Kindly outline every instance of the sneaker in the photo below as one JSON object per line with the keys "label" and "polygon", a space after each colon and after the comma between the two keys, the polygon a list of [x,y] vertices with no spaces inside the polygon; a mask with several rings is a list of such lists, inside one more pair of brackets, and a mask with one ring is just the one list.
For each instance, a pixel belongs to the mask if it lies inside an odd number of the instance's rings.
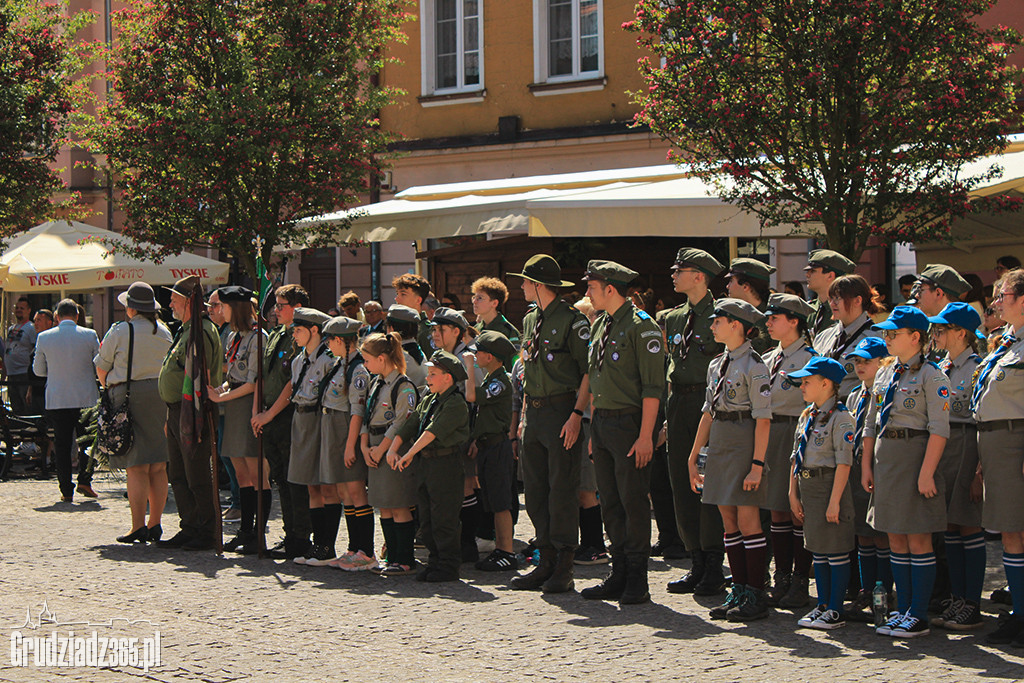
{"label": "sneaker", "polygon": [[835,610],[826,610],[817,618],[811,623],[810,627],[819,630],[832,630],[840,628],[846,625],[845,617]]}
{"label": "sneaker", "polygon": [[343,570],[352,572],[369,570],[378,567],[378,562],[376,558],[366,556],[362,550],[358,550],[346,563],[339,562],[338,567]]}
{"label": "sneaker", "polygon": [[889,613],[886,623],[875,628],[876,635],[890,635],[892,629],[902,621],[904,615],[894,610]]}
{"label": "sneaker", "polygon": [[798,620],[798,626],[805,627],[812,627],[813,622],[825,613],[826,609],[826,605],[817,605],[814,609]]}
{"label": "sneaker", "polygon": [[341,569],[340,564],[350,561],[352,557],[355,553],[352,551],[348,551],[340,556],[328,562],[326,565],[336,569]]}
{"label": "sneaker", "polygon": [[319,546],[314,546],[314,551],[311,557],[306,557],[306,566],[327,566],[331,560],[336,559],[337,555],[333,547]]}
{"label": "sneaker", "polygon": [[893,637],[908,639],[927,635],[931,632],[926,621],[913,616],[908,613],[899,623],[890,629],[889,635]]}
{"label": "sneaker", "polygon": [[496,548],[495,541],[492,539],[485,539],[477,537],[475,540],[478,551],[482,553],[492,553]]}
{"label": "sneaker", "polygon": [[996,590],[991,593],[990,600],[995,603],[1007,605],[1012,605],[1012,600],[1008,586]]}
{"label": "sneaker", "polygon": [[591,566],[610,563],[610,557],[606,551],[602,549],[591,547],[580,547],[575,551],[574,564],[584,566]]}
{"label": "sneaker", "polygon": [[768,602],[769,606],[776,607],[779,603],[790,591],[792,582],[792,574],[788,573],[784,574],[776,573],[774,585],[768,590]]}
{"label": "sneaker", "polygon": [[415,573],[417,569],[412,566],[395,563],[389,563],[378,573],[382,576],[388,577],[403,576]]}
{"label": "sneaker", "polygon": [[936,627],[943,627],[946,621],[953,619],[964,605],[964,599],[955,596],[952,596],[941,601],[941,611],[939,615],[930,620],[930,625]]}
{"label": "sneaker", "polygon": [[747,586],[746,589],[744,599],[735,607],[729,610],[726,617],[730,621],[751,621],[765,618],[769,616],[769,609],[767,603],[767,594],[762,590]]}
{"label": "sneaker", "polygon": [[729,611],[741,603],[746,593],[746,586],[739,584],[733,584],[731,589],[723,604],[713,608],[708,612],[712,619],[726,618]]}
{"label": "sneaker", "polygon": [[991,644],[1008,644],[1015,641],[1022,634],[1024,634],[1024,620],[1018,619],[1013,615],[1003,612],[999,618],[997,629],[986,637],[986,641]]}
{"label": "sneaker", "polygon": [[872,592],[862,588],[846,608],[846,613],[863,613],[871,610],[872,606]]}
{"label": "sneaker", "polygon": [[239,521],[241,517],[241,513],[240,509],[236,508],[228,508],[224,513],[222,517],[223,521],[228,522],[232,522]]}
{"label": "sneaker", "polygon": [[503,571],[513,571],[518,570],[519,565],[515,555],[495,548],[485,559],[476,562],[475,568],[482,571],[494,572]]}
{"label": "sneaker", "polygon": [[981,627],[983,622],[978,604],[968,600],[962,600],[960,610],[954,615],[944,621],[943,627],[955,631],[962,631],[973,630]]}

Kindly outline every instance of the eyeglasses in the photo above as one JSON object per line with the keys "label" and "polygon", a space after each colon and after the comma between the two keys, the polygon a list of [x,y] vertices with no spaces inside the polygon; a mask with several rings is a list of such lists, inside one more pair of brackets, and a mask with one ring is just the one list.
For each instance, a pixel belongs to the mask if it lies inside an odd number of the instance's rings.
{"label": "eyeglasses", "polygon": [[292,306],[292,305],[286,302],[276,302],[274,306],[275,309],[278,310],[288,306]]}
{"label": "eyeglasses", "polygon": [[1000,301],[1006,298],[1011,297],[1015,298],[1017,295],[1013,292],[1008,292],[1000,290],[996,296],[995,295],[994,301]]}
{"label": "eyeglasses", "polygon": [[673,275],[683,273],[696,273],[701,272],[697,269],[691,268],[675,268],[672,273]]}
{"label": "eyeglasses", "polygon": [[898,335],[903,334],[909,334],[911,331],[904,329],[899,329],[895,330],[882,330],[881,334],[884,339],[895,339]]}
{"label": "eyeglasses", "polygon": [[994,309],[990,307],[985,309],[985,315],[988,316],[992,316],[996,314],[995,309]]}

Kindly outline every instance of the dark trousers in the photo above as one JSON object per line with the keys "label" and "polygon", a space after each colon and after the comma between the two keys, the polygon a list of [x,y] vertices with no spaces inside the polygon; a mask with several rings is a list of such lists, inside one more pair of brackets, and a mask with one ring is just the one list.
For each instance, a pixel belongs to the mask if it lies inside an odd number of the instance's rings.
{"label": "dark trousers", "polygon": [[465,476],[461,452],[437,457],[429,457],[421,453],[415,459],[414,475],[417,486],[417,508],[420,523],[419,532],[428,550],[428,566],[457,575],[461,562],[461,542],[460,513],[462,508],[464,480]]}
{"label": "dark trousers", "polygon": [[650,496],[658,533],[658,541],[665,547],[676,547],[684,545],[679,535],[678,526],[675,514],[675,506],[668,464],[667,447],[663,446],[655,449],[651,463],[651,475]]}
{"label": "dark trousers", "polygon": [[276,484],[281,508],[282,522],[286,539],[297,542],[309,540],[312,530],[309,508],[308,486],[292,484],[287,479],[291,441],[291,424],[294,408],[290,405],[263,428],[263,453],[268,462],[270,479]]}
{"label": "dark trousers", "polygon": [[701,410],[704,400],[704,393],[698,390],[686,393],[670,394],[666,409],[667,425],[668,468],[674,501],[676,519],[680,535],[688,551],[700,550],[724,553],[724,530],[720,514],[716,506],[702,504],[700,494],[694,493],[690,485],[688,461],[702,414]]}
{"label": "dark trousers", "polygon": [[520,453],[524,486],[526,508],[535,528],[537,548],[555,548],[559,550],[573,550],[578,547],[579,525],[578,489],[580,481],[580,449],[585,447],[582,428],[579,437],[571,449],[565,449],[563,439],[559,435],[574,406],[574,399],[554,404],[548,404],[538,408],[527,406]]}
{"label": "dark trousers", "polygon": [[80,419],[80,408],[61,409],[47,410],[47,416],[54,429],[54,457],[59,487],[62,497],[72,497],[74,492],[74,485],[72,481],[72,461],[76,450],[78,454],[78,485],[91,485],[92,473],[89,468],[90,458],[78,445],[75,439],[75,431]]}
{"label": "dark trousers", "polygon": [[208,420],[204,420],[201,433],[201,440],[197,447],[190,452],[183,451],[180,435],[180,421],[181,403],[167,404],[168,459],[168,476],[172,489],[180,521],[180,529],[190,537],[206,541],[213,541],[215,533],[215,518],[219,513],[212,482],[211,437]]}
{"label": "dark trousers", "polygon": [[609,552],[614,556],[648,557],[650,552],[651,514],[649,499],[651,468],[650,464],[638,469],[634,457],[626,457],[640,433],[641,414],[637,413],[612,417],[595,414],[592,421],[592,449],[603,520],[610,540]]}
{"label": "dark trousers", "polygon": [[[31,414],[30,406],[27,400],[27,393],[29,386],[30,375],[27,373],[23,373],[8,376],[8,396],[11,412],[17,415],[26,415]],[[33,393],[40,391],[45,391],[44,387],[41,385],[33,388]]]}

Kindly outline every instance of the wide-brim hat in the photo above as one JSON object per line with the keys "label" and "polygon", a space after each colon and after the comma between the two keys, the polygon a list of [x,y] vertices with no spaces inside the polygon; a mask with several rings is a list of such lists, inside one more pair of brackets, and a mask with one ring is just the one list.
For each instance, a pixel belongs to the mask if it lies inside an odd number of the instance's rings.
{"label": "wide-brim hat", "polygon": [[140,281],[132,284],[127,291],[121,293],[117,296],[117,300],[124,306],[142,312],[156,312],[160,307],[156,301],[154,291],[149,284]]}
{"label": "wide-brim hat", "polygon": [[551,287],[573,287],[575,284],[561,279],[561,267],[553,257],[543,254],[539,254],[530,258],[524,266],[521,273],[508,273],[509,276],[518,277]]}
{"label": "wide-brim hat", "polygon": [[174,294],[187,298],[191,297],[195,288],[200,285],[200,277],[192,275],[179,280],[169,287],[163,288]]}

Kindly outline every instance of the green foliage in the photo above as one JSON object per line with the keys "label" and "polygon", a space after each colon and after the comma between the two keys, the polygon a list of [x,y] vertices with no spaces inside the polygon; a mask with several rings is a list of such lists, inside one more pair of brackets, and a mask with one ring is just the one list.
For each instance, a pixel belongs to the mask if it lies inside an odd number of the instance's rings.
{"label": "green foliage", "polygon": [[377,114],[393,93],[375,84],[385,45],[402,38],[403,0],[129,0],[127,8],[115,15],[116,42],[107,58],[114,94],[90,131],[97,150],[106,155],[121,192],[120,203],[128,218],[124,235],[163,246],[143,253],[155,259],[194,244],[208,244],[234,254],[251,275],[256,275],[254,236],[264,237],[263,256],[268,263],[274,246],[294,243],[329,244],[338,226],[296,226],[296,220],[353,204],[380,167],[380,156],[390,138],[380,129]]}
{"label": "green foliage", "polygon": [[65,188],[58,169],[53,167],[64,139],[70,116],[74,109],[76,86],[73,80],[88,58],[88,45],[74,42],[74,35],[94,18],[90,13],[82,12],[69,17],[66,4],[43,4],[37,0],[0,0],[0,239],[54,216],[74,203],[74,197],[62,204],[54,202],[53,195]]}
{"label": "green foliage", "polygon": [[1021,43],[1017,32],[1004,28],[981,30],[973,21],[993,5],[987,0],[639,0],[635,20],[624,25],[664,62],[640,61],[649,89],[634,96],[642,108],[637,118],[675,145],[674,160],[694,165],[695,175],[715,185],[724,199],[758,215],[763,227],[787,224],[824,231],[830,246],[856,259],[872,234],[887,242],[948,238],[950,220],[974,211],[1019,208],[1020,203],[1000,198],[970,201],[969,192],[999,171],[994,168],[965,178],[963,164],[1002,150],[1005,135],[1021,125],[1014,106],[1020,74],[1006,65],[1006,57]]}

